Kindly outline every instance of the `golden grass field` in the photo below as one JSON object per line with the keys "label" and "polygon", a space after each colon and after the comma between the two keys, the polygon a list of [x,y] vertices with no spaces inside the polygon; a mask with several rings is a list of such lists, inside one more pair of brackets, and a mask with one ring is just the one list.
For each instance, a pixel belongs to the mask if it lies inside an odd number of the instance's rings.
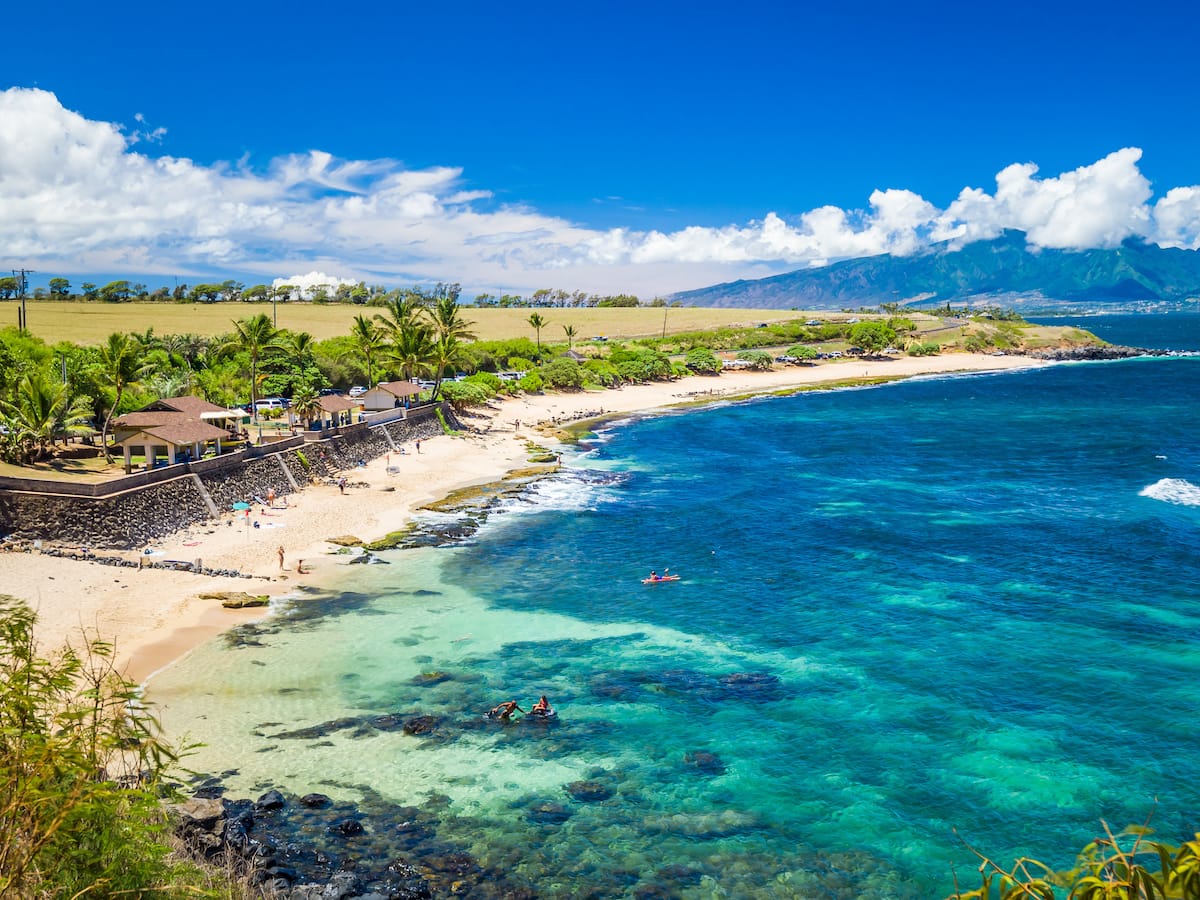
{"label": "golden grass field", "polygon": [[[27,303],[29,331],[50,343],[68,341],[80,344],[98,344],[114,331],[142,333],[151,326],[157,335],[191,333],[208,336],[232,331],[232,320],[273,311],[270,303],[228,303],[206,304],[146,303],[107,304],[40,301]],[[662,334],[664,326],[663,308],[616,308],[594,309],[550,308],[536,310],[548,323],[541,332],[543,342],[564,342],[563,326],[574,326],[577,342],[601,336],[616,340]],[[318,340],[348,334],[355,315],[373,316],[381,310],[375,307],[289,303],[276,306],[278,327],[309,332]],[[744,309],[672,308],[665,311],[666,333],[811,317],[805,312]],[[466,319],[475,323],[474,331],[481,341],[536,335],[528,322],[532,309],[476,309],[468,307],[463,310]],[[17,304],[12,302],[0,304],[0,327],[17,325]],[[812,313],[825,319],[839,318],[840,314]]]}

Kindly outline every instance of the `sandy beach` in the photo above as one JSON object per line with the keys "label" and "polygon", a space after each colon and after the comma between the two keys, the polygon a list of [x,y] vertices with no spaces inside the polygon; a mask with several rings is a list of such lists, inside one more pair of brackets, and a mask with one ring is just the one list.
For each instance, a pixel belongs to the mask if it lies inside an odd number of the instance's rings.
{"label": "sandy beach", "polygon": [[[83,630],[115,644],[117,656],[127,676],[139,682],[210,637],[241,622],[266,614],[264,609],[224,610],[218,601],[197,599],[200,592],[227,590],[282,596],[302,582],[328,584],[345,558],[330,556],[329,538],[350,534],[368,541],[400,528],[417,508],[462,487],[497,480],[510,470],[527,465],[527,441],[548,446],[554,440],[536,429],[539,424],[572,421],[603,414],[630,413],[836,381],[1029,368],[1047,364],[1022,357],[956,354],[943,356],[848,362],[759,373],[739,372],[602,391],[536,395],[500,400],[468,420],[476,432],[434,438],[381,458],[343,473],[349,483],[343,495],[336,486],[312,486],[269,509],[254,508],[249,526],[244,516],[227,513],[220,520],[187,528],[149,547],[155,558],[202,560],[207,567],[239,570],[259,578],[213,578],[166,570],[121,568],[30,553],[0,555],[0,592],[24,599],[38,612],[37,634],[43,653],[69,642],[78,644]],[[282,570],[277,552],[285,551]],[[305,575],[295,571],[302,559]]]}

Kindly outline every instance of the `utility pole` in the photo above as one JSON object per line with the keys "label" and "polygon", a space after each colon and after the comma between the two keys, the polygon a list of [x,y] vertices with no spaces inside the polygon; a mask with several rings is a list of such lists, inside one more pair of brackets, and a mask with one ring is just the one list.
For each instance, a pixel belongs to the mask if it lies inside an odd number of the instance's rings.
{"label": "utility pole", "polygon": [[23,333],[27,331],[27,309],[26,305],[27,275],[32,274],[37,274],[32,270],[27,270],[23,268],[19,270],[11,270],[13,276],[17,279],[19,308],[18,313],[19,317],[18,326],[18,331]]}

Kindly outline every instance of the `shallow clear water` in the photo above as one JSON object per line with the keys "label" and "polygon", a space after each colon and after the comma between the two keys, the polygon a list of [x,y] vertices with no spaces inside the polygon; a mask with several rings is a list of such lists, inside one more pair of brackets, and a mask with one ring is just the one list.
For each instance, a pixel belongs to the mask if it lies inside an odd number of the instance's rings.
{"label": "shallow clear water", "polygon": [[[467,547],[389,553],[390,566],[346,567],[340,594],[303,601],[305,616],[282,618],[253,641],[215,641],[156,678],[151,691],[168,727],[209,743],[190,762],[201,771],[239,770],[227,780],[233,794],[275,787],[356,798],[368,787],[400,803],[448,796],[442,828],[486,862],[510,866],[547,895],[619,896],[662,881],[664,864],[688,867],[673,896],[930,897],[950,891],[952,866],[968,877],[974,860],[953,832],[1001,860],[1026,851],[1063,865],[1106,819],[1116,827],[1153,815],[1159,834],[1176,839],[1200,828],[1200,721],[1193,688],[1200,671],[1200,400],[1200,358],[1063,366],[1026,373],[920,380],[876,388],[751,402],[612,424],[571,460],[572,468],[494,518]],[[347,726],[316,738],[278,736],[331,719],[423,712],[445,717],[433,738]],[[543,692],[561,709],[558,729],[492,726],[479,713],[510,695],[529,704]],[[613,793],[600,803],[575,801],[562,786],[588,778]],[[562,803],[566,822],[531,820],[531,802]],[[668,565],[682,581],[646,586],[639,579]],[[412,680],[435,670],[453,677],[425,687]]]}

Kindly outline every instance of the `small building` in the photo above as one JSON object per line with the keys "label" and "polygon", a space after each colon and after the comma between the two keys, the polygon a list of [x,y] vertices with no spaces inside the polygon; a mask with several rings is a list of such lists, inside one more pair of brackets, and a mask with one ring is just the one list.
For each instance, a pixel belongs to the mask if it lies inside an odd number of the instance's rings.
{"label": "small building", "polygon": [[221,453],[221,442],[235,438],[241,424],[248,420],[244,410],[224,408],[195,396],[180,396],[155,400],[141,409],[118,417],[111,424],[114,446],[124,448],[126,472],[132,469],[131,455],[136,452],[145,456],[147,469],[155,467],[161,457],[169,464],[202,457],[205,443],[215,442],[216,452]]}
{"label": "small building", "polygon": [[132,471],[132,454],[139,453],[145,458],[145,468],[152,469],[159,465],[159,457],[167,465],[198,459],[203,455],[203,445],[211,441],[215,442],[217,452],[220,453],[220,441],[230,437],[228,430],[194,419],[168,424],[149,425],[131,430],[125,438],[115,443],[123,448],[126,472]]}
{"label": "small building", "polygon": [[229,433],[223,436],[227,438],[235,434],[241,424],[249,420],[247,412],[240,409],[227,409],[195,396],[181,396],[156,400],[138,410],[115,418],[111,424],[111,430],[115,443],[119,444],[127,437],[146,427],[176,425],[192,422],[202,422],[227,429]]}
{"label": "small building", "polygon": [[420,386],[409,381],[395,381],[381,383],[362,394],[357,399],[364,404],[365,411],[371,412],[411,406],[415,398],[418,398],[422,390]]}
{"label": "small building", "polygon": [[360,408],[360,404],[347,398],[336,395],[328,395],[320,397],[317,401],[321,412],[309,419],[309,427],[314,430],[322,430],[352,424],[354,419],[354,411]]}

